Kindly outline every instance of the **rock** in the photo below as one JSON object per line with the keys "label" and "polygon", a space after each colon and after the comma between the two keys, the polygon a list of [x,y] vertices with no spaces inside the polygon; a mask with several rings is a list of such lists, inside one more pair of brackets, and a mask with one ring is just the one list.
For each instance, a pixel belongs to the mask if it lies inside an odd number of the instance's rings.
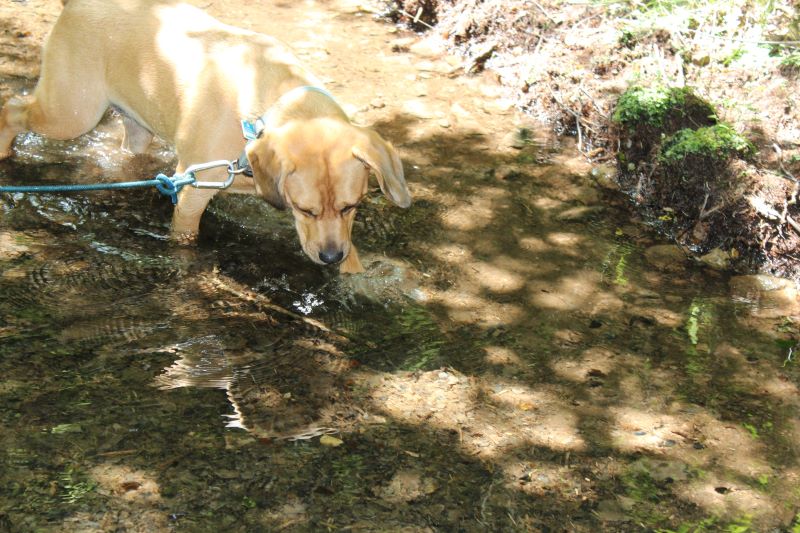
{"label": "rock", "polygon": [[732,295],[746,297],[749,295],[756,295],[764,292],[791,289],[795,288],[795,283],[790,280],[765,274],[758,274],[754,275],[735,276],[730,279],[730,287]]}
{"label": "rock", "polygon": [[449,74],[458,68],[454,67],[443,61],[434,61],[426,60],[418,63],[415,66],[419,71],[424,72],[432,72],[442,74]]}
{"label": "rock", "polygon": [[511,112],[514,106],[514,101],[508,98],[497,98],[482,102],[482,107],[483,111],[489,114],[500,115],[507,114]]}
{"label": "rock", "polygon": [[447,48],[445,41],[439,36],[434,34],[407,46],[410,52],[421,57],[432,58],[437,58],[443,56]]}
{"label": "rock", "polygon": [[726,270],[730,265],[731,255],[727,252],[719,248],[715,248],[708,253],[698,258],[700,262],[716,270]]}
{"label": "rock", "polygon": [[731,277],[729,284],[731,296],[735,299],[743,300],[755,304],[751,314],[763,318],[773,318],[800,314],[800,292],[793,281],[764,274]]}
{"label": "rock", "polygon": [[393,503],[404,503],[412,501],[433,493],[438,489],[436,482],[430,478],[423,478],[421,472],[414,470],[401,470],[395,474],[391,481],[386,486],[378,488],[374,490],[375,494],[384,500]]}
{"label": "rock", "polygon": [[7,231],[2,231],[0,234],[0,260],[5,260],[12,259],[30,250],[29,247],[23,244],[19,234],[14,233]]}
{"label": "rock", "polygon": [[597,185],[605,189],[619,191],[620,187],[616,179],[617,173],[616,165],[606,164],[602,164],[594,167],[590,170],[590,175]]}
{"label": "rock", "polygon": [[604,207],[600,206],[578,206],[570,208],[563,211],[556,216],[556,220],[564,222],[579,222],[587,219],[594,215],[604,211]]}
{"label": "rock", "polygon": [[623,507],[616,500],[604,500],[599,502],[598,506],[596,510],[596,514],[602,521],[609,522],[616,522],[627,521],[631,519],[625,514]]}
{"label": "rock", "polygon": [[449,65],[455,69],[461,68],[462,64],[462,60],[461,57],[453,55],[449,55],[444,57],[444,61]]}
{"label": "rock", "polygon": [[644,255],[646,259],[651,265],[660,270],[671,271],[682,270],[685,266],[687,259],[686,255],[682,249],[676,245],[668,244],[663,245],[656,245],[649,248],[645,251]]}
{"label": "rock", "polygon": [[430,119],[435,117],[435,113],[426,102],[418,99],[413,99],[405,102],[402,107],[403,112],[420,119]]}
{"label": "rock", "polygon": [[600,195],[596,189],[597,188],[586,186],[580,186],[575,188],[573,195],[574,199],[584,205],[592,205],[600,203]]}
{"label": "rock", "polygon": [[384,108],[386,105],[382,98],[375,98],[370,102],[370,106],[373,108],[378,109]]}

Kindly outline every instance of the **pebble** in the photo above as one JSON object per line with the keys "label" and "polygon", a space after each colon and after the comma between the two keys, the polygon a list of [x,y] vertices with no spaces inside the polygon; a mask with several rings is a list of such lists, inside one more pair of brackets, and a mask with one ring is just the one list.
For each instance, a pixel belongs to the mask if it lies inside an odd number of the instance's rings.
{"label": "pebble", "polygon": [[716,270],[726,270],[730,265],[731,257],[729,253],[719,248],[715,248],[708,253],[699,257],[700,262]]}
{"label": "pebble", "polygon": [[0,232],[0,260],[5,260],[12,259],[28,251],[29,247],[21,243],[17,235],[7,231]]}
{"label": "pebble", "polygon": [[605,189],[619,191],[620,187],[616,179],[617,173],[616,165],[606,164],[601,164],[592,168],[590,175],[593,180],[597,183],[597,185]]}
{"label": "pebble", "polygon": [[643,252],[647,262],[659,270],[671,271],[682,270],[685,266],[687,259],[686,254],[679,246],[671,244],[654,245]]}
{"label": "pebble", "polygon": [[435,113],[426,102],[418,99],[411,100],[407,100],[402,107],[402,111],[417,118],[424,119],[430,119],[435,117]]}

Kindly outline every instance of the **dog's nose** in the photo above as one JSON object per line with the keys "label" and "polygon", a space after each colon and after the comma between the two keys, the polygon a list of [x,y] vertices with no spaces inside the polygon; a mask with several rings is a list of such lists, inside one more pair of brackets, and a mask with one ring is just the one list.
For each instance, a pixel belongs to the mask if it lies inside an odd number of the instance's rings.
{"label": "dog's nose", "polygon": [[342,250],[333,251],[329,250],[324,250],[319,252],[319,257],[321,261],[327,264],[332,264],[340,262],[343,259],[344,253]]}

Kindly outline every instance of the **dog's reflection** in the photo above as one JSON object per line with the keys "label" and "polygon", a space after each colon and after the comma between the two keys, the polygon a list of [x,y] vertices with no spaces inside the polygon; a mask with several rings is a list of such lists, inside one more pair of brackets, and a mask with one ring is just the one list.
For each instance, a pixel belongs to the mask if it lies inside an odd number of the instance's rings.
{"label": "dog's reflection", "polygon": [[278,335],[273,343],[262,351],[228,349],[221,338],[211,335],[196,338],[161,349],[179,357],[156,378],[155,385],[164,390],[186,387],[214,388],[225,390],[234,414],[227,414],[227,427],[242,428],[261,438],[296,440],[340,431],[357,419],[359,410],[350,404],[345,379],[353,364],[334,343],[309,335]]}

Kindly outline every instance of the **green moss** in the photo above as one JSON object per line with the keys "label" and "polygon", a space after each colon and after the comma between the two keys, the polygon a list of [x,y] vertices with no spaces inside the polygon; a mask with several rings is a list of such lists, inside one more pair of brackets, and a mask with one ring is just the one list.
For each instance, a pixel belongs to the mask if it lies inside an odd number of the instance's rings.
{"label": "green moss", "polygon": [[716,122],[716,112],[712,106],[695,95],[691,89],[687,87],[680,88],[659,86],[647,88],[638,86],[632,86],[619,98],[616,108],[612,116],[612,120],[631,129],[649,128],[671,130],[675,127],[685,127],[693,124],[702,125],[712,124]]}
{"label": "green moss", "polygon": [[717,124],[712,126],[700,128],[695,130],[686,128],[679,131],[664,141],[658,159],[664,164],[670,167],[683,167],[692,163],[701,163],[713,166],[725,163],[732,157],[737,157],[745,159],[751,157],[755,154],[755,147],[745,138],[727,124]]}
{"label": "green moss", "polygon": [[782,73],[786,75],[790,75],[797,74],[800,70],[800,52],[794,52],[784,57],[780,62],[780,69]]}

